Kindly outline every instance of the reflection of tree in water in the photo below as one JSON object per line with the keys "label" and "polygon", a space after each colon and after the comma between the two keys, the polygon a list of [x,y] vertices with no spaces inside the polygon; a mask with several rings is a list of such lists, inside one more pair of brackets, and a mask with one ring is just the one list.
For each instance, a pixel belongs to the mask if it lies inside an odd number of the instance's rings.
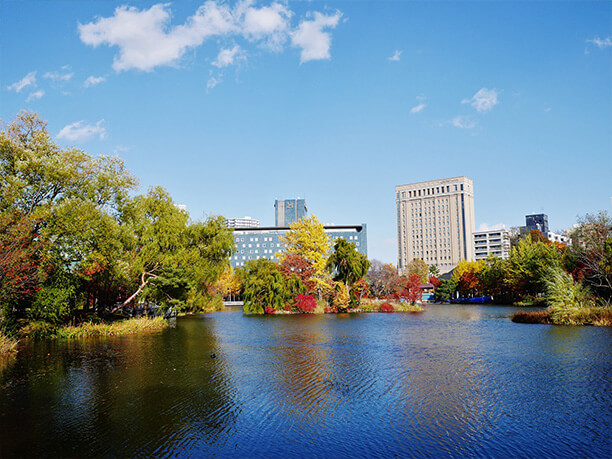
{"label": "reflection of tree in water", "polygon": [[343,333],[342,329],[334,319],[324,316],[300,317],[280,322],[277,332],[285,343],[276,350],[280,370],[277,375],[283,399],[280,404],[285,409],[293,406],[292,416],[298,417],[300,422],[317,423],[324,423],[327,416],[332,416],[346,404],[354,406],[369,399],[367,391],[372,382],[371,369],[359,348],[362,344],[359,336]]}
{"label": "reflection of tree in water", "polygon": [[234,391],[227,376],[223,361],[210,357],[215,351],[216,339],[212,324],[204,320],[185,319],[177,329],[154,335],[124,337],[108,340],[38,344],[18,357],[16,364],[3,376],[11,381],[6,388],[0,387],[0,431],[12,438],[14,443],[2,441],[1,455],[33,456],[48,455],[80,456],[105,455],[123,456],[161,454],[203,443],[219,448],[229,437],[237,416],[233,411],[232,395]]}

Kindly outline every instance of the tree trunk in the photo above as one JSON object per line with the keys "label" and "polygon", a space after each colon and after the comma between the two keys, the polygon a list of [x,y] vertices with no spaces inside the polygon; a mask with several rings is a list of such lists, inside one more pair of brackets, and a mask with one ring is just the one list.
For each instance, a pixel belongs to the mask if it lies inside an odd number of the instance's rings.
{"label": "tree trunk", "polygon": [[139,287],[135,293],[134,293],[126,300],[123,303],[112,310],[111,313],[113,313],[129,304],[132,301],[139,295],[147,284],[150,279],[157,278],[158,276],[152,273],[156,270],[154,269],[149,272],[143,272],[141,276],[141,283]]}

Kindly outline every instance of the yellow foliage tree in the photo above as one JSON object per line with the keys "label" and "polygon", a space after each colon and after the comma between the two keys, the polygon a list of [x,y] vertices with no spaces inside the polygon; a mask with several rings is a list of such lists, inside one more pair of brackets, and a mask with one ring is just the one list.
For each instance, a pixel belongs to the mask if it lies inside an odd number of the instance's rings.
{"label": "yellow foliage tree", "polygon": [[297,222],[291,224],[290,229],[285,236],[279,238],[281,242],[285,244],[286,248],[284,252],[278,253],[277,257],[281,263],[287,255],[297,255],[302,257],[308,261],[314,269],[314,273],[312,279],[320,296],[322,291],[329,289],[331,278],[330,273],[326,270],[327,260],[330,252],[331,246],[330,240],[325,233],[323,225],[315,215],[303,218]]}
{"label": "yellow foliage tree", "polygon": [[478,261],[474,261],[460,260],[457,266],[453,271],[451,276],[451,280],[457,284],[458,284],[460,280],[462,275],[467,272],[470,272],[476,275],[482,270],[486,263],[482,260]]}

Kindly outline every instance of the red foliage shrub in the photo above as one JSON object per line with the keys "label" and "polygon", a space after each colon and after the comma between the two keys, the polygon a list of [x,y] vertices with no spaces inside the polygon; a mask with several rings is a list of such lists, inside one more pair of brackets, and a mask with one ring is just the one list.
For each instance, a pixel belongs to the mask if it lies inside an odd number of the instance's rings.
{"label": "red foliage shrub", "polygon": [[395,310],[393,306],[389,303],[382,303],[379,308],[379,312],[394,312]]}
{"label": "red foliage shrub", "polygon": [[315,310],[316,306],[316,301],[312,295],[299,294],[295,299],[295,303],[298,310],[303,313],[311,313]]}
{"label": "red foliage shrub", "polygon": [[265,310],[265,314],[275,314],[276,312],[277,311],[273,308],[268,306],[266,306],[264,310]]}
{"label": "red foliage shrub", "polygon": [[324,312],[327,314],[334,313],[338,313],[337,308],[333,307],[326,307],[324,308]]}

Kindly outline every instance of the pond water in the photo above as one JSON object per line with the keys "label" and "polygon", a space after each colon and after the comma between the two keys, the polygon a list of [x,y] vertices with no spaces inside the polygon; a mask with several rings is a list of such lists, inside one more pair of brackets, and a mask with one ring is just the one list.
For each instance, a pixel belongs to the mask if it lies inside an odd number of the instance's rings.
{"label": "pond water", "polygon": [[514,307],[433,305],[420,314],[365,314],[277,316],[246,316],[237,310],[177,319],[176,327],[153,335],[73,341],[52,341],[26,347],[0,371],[0,457],[91,456],[289,457],[610,457],[612,445],[612,329],[599,327],[568,327],[514,324],[509,319]]}

